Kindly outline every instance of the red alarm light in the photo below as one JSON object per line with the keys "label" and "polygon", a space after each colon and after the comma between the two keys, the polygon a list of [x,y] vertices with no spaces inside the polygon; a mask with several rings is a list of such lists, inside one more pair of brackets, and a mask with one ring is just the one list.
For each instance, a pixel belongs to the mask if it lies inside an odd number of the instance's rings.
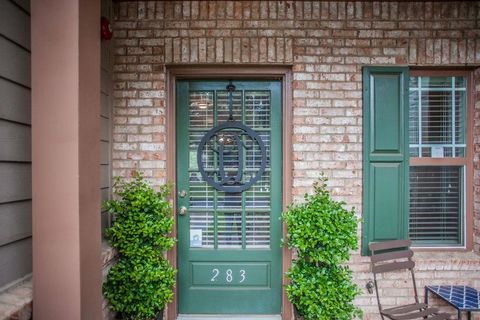
{"label": "red alarm light", "polygon": [[104,40],[109,40],[111,39],[113,35],[113,31],[110,24],[109,20],[105,17],[101,17],[101,39]]}

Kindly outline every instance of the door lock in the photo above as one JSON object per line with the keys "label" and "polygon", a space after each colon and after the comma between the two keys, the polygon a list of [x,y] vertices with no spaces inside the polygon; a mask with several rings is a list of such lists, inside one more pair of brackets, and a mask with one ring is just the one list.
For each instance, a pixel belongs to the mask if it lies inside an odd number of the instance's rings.
{"label": "door lock", "polygon": [[187,213],[187,208],[185,206],[181,206],[183,207],[180,207],[179,212],[179,214],[183,216],[184,215]]}
{"label": "door lock", "polygon": [[180,192],[178,193],[181,198],[184,198],[187,194],[188,193],[184,190],[180,190],[182,191],[178,191]]}

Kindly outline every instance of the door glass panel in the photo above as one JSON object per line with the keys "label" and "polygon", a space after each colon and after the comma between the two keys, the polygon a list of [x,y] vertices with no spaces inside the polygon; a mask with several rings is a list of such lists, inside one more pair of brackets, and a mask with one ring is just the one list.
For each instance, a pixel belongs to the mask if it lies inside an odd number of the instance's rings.
{"label": "door glass panel", "polygon": [[270,172],[265,172],[260,180],[248,190],[245,191],[245,207],[248,209],[255,209],[269,210],[270,206]]}
{"label": "door glass panel", "polygon": [[270,236],[270,212],[247,212],[246,217],[246,248],[264,248],[269,246]]}
{"label": "door glass panel", "polygon": [[[197,234],[201,228],[201,246],[196,242],[194,248],[225,249],[270,248],[271,199],[270,186],[271,94],[268,90],[237,90],[233,94],[233,118],[254,130],[263,142],[265,146],[267,157],[266,169],[261,178],[248,189],[242,192],[225,192],[217,190],[204,181],[199,171],[197,161],[197,151],[201,140],[210,129],[229,120],[228,95],[227,90],[201,91],[190,91],[188,99],[189,111],[188,133],[189,141],[189,168],[190,232]],[[236,129],[223,130],[209,141],[202,151],[202,163],[206,173],[216,181],[220,181],[219,166],[219,146],[223,144],[223,167],[227,176],[237,176],[240,160],[243,164],[242,181],[250,181],[262,163],[261,149],[256,142]]]}
{"label": "door glass panel", "polygon": [[270,91],[245,91],[245,124],[250,127],[254,129],[270,129]]}
{"label": "door glass panel", "polygon": [[225,192],[217,191],[217,208],[222,209],[232,209],[241,210],[242,208],[242,201],[243,197],[241,192],[232,193],[230,192]]}
{"label": "door glass panel", "polygon": [[213,209],[214,203],[214,192],[212,187],[205,182],[200,179],[202,179],[200,173],[196,172],[190,172],[189,176],[190,178],[190,208],[206,208]]}
{"label": "door glass panel", "polygon": [[213,115],[213,92],[207,91],[194,91],[190,93],[190,122],[189,124],[191,129],[206,129],[210,128],[213,124],[214,120]]}
{"label": "door glass panel", "polygon": [[[259,146],[252,140],[245,141],[245,145],[246,153],[245,151],[246,160],[245,164],[247,170],[255,170],[260,166],[261,162],[261,155]],[[264,143],[266,149],[267,161],[267,168],[269,167],[270,161],[270,132],[266,131],[267,132],[257,131],[257,132]]]}
{"label": "door glass panel", "polygon": [[218,248],[242,248],[242,212],[217,212],[218,222],[218,232],[217,236],[218,242]]}
{"label": "door glass panel", "polygon": [[[216,124],[226,122],[229,118],[228,96],[228,92],[225,90],[219,91],[216,92],[217,104],[216,108],[217,110],[217,120]],[[238,90],[233,93],[232,98],[233,114],[233,118],[238,121],[242,119],[242,91]]]}
{"label": "door glass panel", "polygon": [[198,230],[198,229],[202,230],[202,241],[201,246],[205,248],[214,248],[214,220],[213,211],[198,211],[190,210],[190,224],[191,230]]}

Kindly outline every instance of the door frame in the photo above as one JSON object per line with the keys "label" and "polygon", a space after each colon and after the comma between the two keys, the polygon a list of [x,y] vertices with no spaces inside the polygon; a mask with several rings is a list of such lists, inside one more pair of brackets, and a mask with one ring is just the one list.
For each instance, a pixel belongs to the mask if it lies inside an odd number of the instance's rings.
{"label": "door frame", "polygon": [[[228,65],[220,64],[198,65],[171,65],[166,65],[166,150],[167,154],[166,163],[167,182],[176,182],[176,103],[175,94],[176,80],[181,79],[259,79],[281,80],[282,86],[282,141],[283,145],[282,164],[282,207],[284,211],[292,199],[292,150],[293,117],[292,106],[292,65]],[[282,306],[281,311],[282,319],[287,320],[293,319],[293,306],[287,298],[284,285],[288,283],[284,275],[292,261],[292,252],[283,246],[282,251]],[[176,286],[174,290],[174,298],[167,308],[167,320],[175,320],[178,315],[178,291]],[[168,260],[177,269],[177,245],[167,253]],[[174,191],[172,198],[175,223],[177,219],[176,210],[176,195]],[[282,224],[282,237],[286,236],[286,225]],[[173,236],[177,236],[176,226],[173,231]]]}

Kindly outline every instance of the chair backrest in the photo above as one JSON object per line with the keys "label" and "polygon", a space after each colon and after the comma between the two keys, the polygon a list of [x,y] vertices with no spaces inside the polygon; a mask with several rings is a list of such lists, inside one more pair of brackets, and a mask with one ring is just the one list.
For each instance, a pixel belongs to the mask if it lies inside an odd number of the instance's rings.
{"label": "chair backrest", "polygon": [[371,269],[374,276],[376,294],[380,312],[383,310],[380,302],[377,279],[377,274],[381,274],[395,271],[408,270],[411,272],[412,280],[415,296],[415,302],[418,303],[418,294],[413,269],[415,265],[414,260],[412,262],[413,252],[410,248],[411,242],[410,240],[391,240],[393,241],[378,242],[369,244],[369,248],[371,251]]}

